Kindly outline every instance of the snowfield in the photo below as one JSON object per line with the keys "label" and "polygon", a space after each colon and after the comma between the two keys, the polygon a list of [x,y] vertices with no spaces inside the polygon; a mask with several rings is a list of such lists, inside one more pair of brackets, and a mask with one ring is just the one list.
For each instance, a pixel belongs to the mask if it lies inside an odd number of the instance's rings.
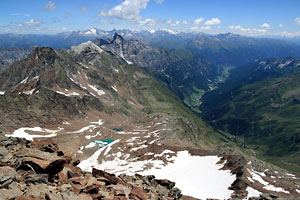
{"label": "snowfield", "polygon": [[[178,151],[176,156],[171,157],[173,162],[165,165],[163,161],[154,159],[150,160],[138,161],[123,159],[121,154],[114,154],[114,159],[109,161],[102,161],[101,165],[98,162],[98,158],[101,153],[107,154],[113,145],[119,141],[114,141],[114,142],[105,147],[98,150],[92,156],[86,160],[82,161],[79,165],[80,168],[85,171],[91,171],[92,167],[106,171],[110,173],[114,173],[117,175],[124,173],[128,175],[133,175],[136,173],[143,175],[155,175],[156,178],[161,179],[167,179],[176,183],[176,185],[182,192],[185,195],[203,199],[210,198],[226,199],[229,198],[233,191],[227,188],[234,182],[236,176],[231,174],[229,170],[219,170],[224,166],[221,164],[215,164],[221,159],[216,156],[193,156],[187,151]],[[166,150],[158,156],[161,156],[167,153],[176,153],[171,151]]]}
{"label": "snowfield", "polygon": [[[30,128],[26,127],[27,128],[20,128],[14,131],[14,133],[10,135],[8,134],[4,136],[9,137],[13,137],[24,138],[31,141],[35,138],[43,138],[55,137],[59,131],[63,130],[64,129],[60,128],[57,130],[52,130],[46,129],[39,127]],[[51,133],[47,135],[36,135],[27,133],[26,131],[40,132],[47,133]]]}

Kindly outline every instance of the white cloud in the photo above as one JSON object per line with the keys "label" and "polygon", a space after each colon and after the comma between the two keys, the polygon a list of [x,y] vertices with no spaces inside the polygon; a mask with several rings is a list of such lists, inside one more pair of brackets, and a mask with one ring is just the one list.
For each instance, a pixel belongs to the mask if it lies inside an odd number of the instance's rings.
{"label": "white cloud", "polygon": [[211,26],[204,26],[200,27],[196,26],[194,26],[190,28],[190,30],[195,31],[207,31],[211,29]]}
{"label": "white cloud", "polygon": [[294,22],[298,25],[300,25],[300,17],[296,18],[295,17]]}
{"label": "white cloud", "polygon": [[162,4],[163,4],[164,0],[154,0],[157,2],[155,3]]}
{"label": "white cloud", "polygon": [[82,12],[86,12],[88,10],[86,6],[82,6],[84,7],[80,8],[81,13]]}
{"label": "white cloud", "polygon": [[217,18],[213,18],[211,19],[206,21],[205,24],[205,25],[209,26],[210,25],[216,25],[221,23],[221,20]]}
{"label": "white cloud", "polygon": [[30,15],[29,14],[21,13],[12,13],[9,15],[14,16],[22,16],[29,17]]}
{"label": "white cloud", "polygon": [[158,22],[158,21],[153,19],[147,18],[146,19],[139,21],[139,25],[142,26],[152,26],[160,22]]}
{"label": "white cloud", "polygon": [[125,0],[120,4],[114,7],[110,10],[106,12],[107,11],[103,11],[99,13],[99,16],[102,16],[115,18],[123,20],[141,20],[142,18],[140,15],[140,13],[141,9],[145,9],[146,8],[149,1],[150,0]]}
{"label": "white cloud", "polygon": [[245,28],[240,25],[235,25],[237,26],[230,26],[228,27],[229,29],[244,33],[248,34],[249,35],[254,35],[252,36],[266,34],[267,32],[267,30],[265,29],[249,28]]}
{"label": "white cloud", "polygon": [[194,24],[197,25],[198,25],[205,19],[201,18],[198,18],[194,20]]}
{"label": "white cloud", "polygon": [[71,14],[69,13],[65,13],[65,18],[71,17]]}
{"label": "white cloud", "polygon": [[267,23],[265,23],[260,26],[261,27],[266,29],[270,29],[271,25]]}
{"label": "white cloud", "polygon": [[23,22],[23,23],[17,25],[21,27],[24,26],[36,26],[41,24],[42,22],[42,20],[38,20],[32,19],[31,20]]}
{"label": "white cloud", "polygon": [[200,30],[210,30],[212,28],[209,26],[204,26],[200,27]]}
{"label": "white cloud", "polygon": [[186,25],[190,24],[190,22],[185,20],[181,22],[183,23],[182,24]]}
{"label": "white cloud", "polygon": [[277,25],[281,28],[285,25],[283,24],[282,24]]}
{"label": "white cloud", "polygon": [[166,21],[166,25],[167,24],[171,26],[176,26],[180,24],[180,21],[179,20],[175,21],[174,21],[171,19],[170,19]]}
{"label": "white cloud", "polygon": [[194,26],[190,28],[190,30],[195,31],[199,29],[198,26]]}
{"label": "white cloud", "polygon": [[57,6],[56,5],[53,1],[49,1],[45,6],[44,9],[50,11],[51,11],[55,10]]}
{"label": "white cloud", "polygon": [[227,28],[232,29],[239,30],[243,29],[241,25],[237,25],[235,26],[230,26]]}

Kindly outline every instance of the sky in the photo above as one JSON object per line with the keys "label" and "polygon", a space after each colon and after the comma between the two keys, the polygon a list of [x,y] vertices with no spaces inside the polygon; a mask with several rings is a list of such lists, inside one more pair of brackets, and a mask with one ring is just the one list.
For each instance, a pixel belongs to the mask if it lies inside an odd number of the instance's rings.
{"label": "sky", "polygon": [[93,28],[106,30],[119,29],[144,30],[149,30],[170,29],[181,32],[202,32],[210,34],[226,33],[229,32],[250,36],[262,36],[266,35],[275,36],[284,36],[289,37],[300,36],[300,0],[4,0],[0,2],[0,33],[39,34],[52,34],[69,31],[87,30]]}

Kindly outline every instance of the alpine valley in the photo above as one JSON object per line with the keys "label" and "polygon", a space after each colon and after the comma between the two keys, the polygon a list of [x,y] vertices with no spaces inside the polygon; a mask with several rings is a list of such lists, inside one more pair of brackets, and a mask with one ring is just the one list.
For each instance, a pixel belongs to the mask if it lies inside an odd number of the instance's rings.
{"label": "alpine valley", "polygon": [[116,30],[110,31],[92,29],[87,31],[69,32],[52,35],[27,35],[5,34],[0,35],[0,120],[0,199],[40,199],[53,200],[82,199],[86,200],[99,199],[184,199],[300,199],[300,109],[300,46],[290,41],[247,37],[230,33],[215,35],[184,33],[169,30],[147,31]]}

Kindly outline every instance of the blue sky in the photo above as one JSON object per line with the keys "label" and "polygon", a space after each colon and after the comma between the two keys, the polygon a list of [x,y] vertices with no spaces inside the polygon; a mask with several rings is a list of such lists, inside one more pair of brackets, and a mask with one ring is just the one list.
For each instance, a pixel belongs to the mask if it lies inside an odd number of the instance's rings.
{"label": "blue sky", "polygon": [[192,31],[209,33],[213,34],[231,32],[244,35],[259,36],[265,35],[284,36],[300,36],[300,0],[49,0],[6,0],[0,2],[1,11],[0,14],[0,33],[18,33],[49,34],[68,31],[87,30],[87,29],[96,28],[107,30],[118,29],[132,29],[136,30],[153,29],[155,30],[163,28],[187,32]]}

